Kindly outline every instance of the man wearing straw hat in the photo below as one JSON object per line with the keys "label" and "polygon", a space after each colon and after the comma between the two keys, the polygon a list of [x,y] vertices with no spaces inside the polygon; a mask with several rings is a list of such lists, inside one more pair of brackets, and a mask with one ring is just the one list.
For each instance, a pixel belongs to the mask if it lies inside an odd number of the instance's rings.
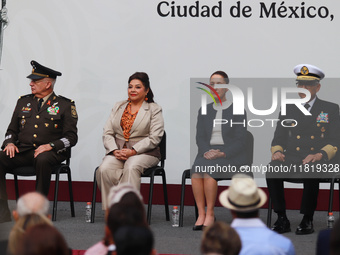
{"label": "man wearing straw hat", "polygon": [[293,255],[295,252],[292,242],[287,238],[269,229],[259,218],[259,208],[264,205],[267,199],[266,195],[262,189],[258,188],[254,180],[248,176],[243,174],[236,174],[232,179],[230,187],[219,195],[219,202],[225,207],[231,210],[231,212],[233,219],[231,226],[237,231],[241,239],[242,247],[240,255],[251,254],[271,254],[286,254]]}

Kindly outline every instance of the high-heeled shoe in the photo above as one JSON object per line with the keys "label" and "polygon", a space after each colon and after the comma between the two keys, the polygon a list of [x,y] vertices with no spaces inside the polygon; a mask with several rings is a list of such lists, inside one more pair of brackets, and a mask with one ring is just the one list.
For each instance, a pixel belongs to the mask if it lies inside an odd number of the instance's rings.
{"label": "high-heeled shoe", "polygon": [[193,227],[193,231],[199,231],[203,230],[203,224],[201,225],[194,225]]}
{"label": "high-heeled shoe", "polygon": [[[203,224],[202,230],[203,230],[207,227],[209,227],[204,225]],[[216,217],[214,215],[214,222],[216,222]]]}

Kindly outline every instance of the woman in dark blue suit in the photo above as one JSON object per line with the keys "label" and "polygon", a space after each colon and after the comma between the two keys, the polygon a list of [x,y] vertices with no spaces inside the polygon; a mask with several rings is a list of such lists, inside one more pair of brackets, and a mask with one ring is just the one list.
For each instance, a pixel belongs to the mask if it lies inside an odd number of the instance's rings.
{"label": "woman in dark blue suit", "polygon": [[[198,148],[198,152],[191,171],[192,189],[198,209],[198,218],[192,230],[202,230],[204,226],[209,226],[215,221],[214,209],[217,193],[217,180],[221,178],[231,178],[236,172],[239,166],[245,164],[246,160],[246,153],[245,149],[246,141],[247,123],[246,114],[242,115],[233,115],[233,104],[226,99],[227,88],[215,88],[218,95],[221,100],[222,106],[219,102],[217,106],[212,103],[207,105],[207,114],[203,115],[199,110],[196,131],[196,141]],[[215,71],[210,78],[210,84],[213,88],[217,84],[227,84],[229,80],[227,74],[222,71]],[[219,124],[214,127],[214,119],[221,119],[229,121],[225,124]],[[213,91],[212,93],[217,103],[219,101],[217,96]],[[205,212],[205,205],[207,208]]]}

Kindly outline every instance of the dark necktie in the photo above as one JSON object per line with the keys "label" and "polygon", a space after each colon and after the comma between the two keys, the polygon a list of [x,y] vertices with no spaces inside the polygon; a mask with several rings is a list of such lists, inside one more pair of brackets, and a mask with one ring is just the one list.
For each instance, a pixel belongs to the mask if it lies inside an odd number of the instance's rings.
{"label": "dark necktie", "polygon": [[39,98],[38,105],[38,111],[39,111],[41,107],[44,100],[43,99],[42,97],[40,100]]}
{"label": "dark necktie", "polygon": [[310,106],[307,102],[304,106],[307,110],[311,107]]}

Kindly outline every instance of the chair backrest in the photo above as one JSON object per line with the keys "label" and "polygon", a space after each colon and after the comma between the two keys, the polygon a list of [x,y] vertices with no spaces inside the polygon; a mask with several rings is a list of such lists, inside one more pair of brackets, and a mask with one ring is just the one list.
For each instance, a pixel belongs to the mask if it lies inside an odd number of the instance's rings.
{"label": "chair backrest", "polygon": [[164,168],[166,156],[166,133],[165,130],[163,136],[159,145],[160,149],[161,157],[160,163],[161,161],[161,167],[163,167]]}
{"label": "chair backrest", "polygon": [[251,132],[249,131],[247,131],[246,144],[246,149],[247,161],[247,165],[250,166],[253,164],[253,160],[254,144],[254,138]]}

